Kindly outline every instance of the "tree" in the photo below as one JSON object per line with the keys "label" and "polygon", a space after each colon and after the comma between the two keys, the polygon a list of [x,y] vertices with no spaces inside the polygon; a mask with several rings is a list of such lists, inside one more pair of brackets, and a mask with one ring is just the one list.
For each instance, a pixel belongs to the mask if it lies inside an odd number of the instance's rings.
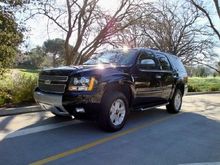
{"label": "tree", "polygon": [[9,1],[3,0],[5,1],[0,1],[1,2],[0,5],[0,75],[2,76],[6,69],[12,66],[14,57],[15,57],[17,50],[18,46],[22,41],[23,36],[22,33],[22,29],[16,22],[14,15],[12,11],[14,6],[20,5],[22,3],[19,1]]}
{"label": "tree", "polygon": [[[220,41],[220,29],[218,28],[217,27],[215,23],[215,22],[217,18],[220,22],[220,5],[219,0],[212,0],[208,2],[208,3],[212,5],[211,7],[207,8],[205,4],[205,1],[191,0],[189,0],[191,4],[193,4],[195,8],[199,10],[205,17],[208,21],[209,22],[209,26],[213,31],[216,36],[217,36],[219,41]],[[220,69],[217,67],[207,64],[202,61],[199,61],[199,63],[207,66],[212,69],[213,69],[217,72],[220,73]],[[216,17],[213,17],[211,13],[212,13],[214,12]]]}
{"label": "tree", "polygon": [[[142,5],[137,8],[135,13],[133,14],[132,14],[124,20],[121,21],[124,22],[129,22],[129,20],[134,20],[131,22],[130,22],[129,26],[126,27],[117,32],[110,38],[109,39],[108,44],[109,44],[116,48],[121,48],[125,46],[127,46],[130,48],[140,47],[144,47],[144,43],[146,42],[146,36],[143,35],[143,29],[141,26],[141,25],[143,22],[143,20],[149,17],[150,17],[151,11],[147,10],[147,6],[151,3],[143,3]],[[126,20],[127,18],[128,20]]]}
{"label": "tree", "polygon": [[[217,65],[209,64],[208,64],[201,60],[202,61],[197,61],[197,63],[205,66],[210,68],[211,69],[215,70],[218,74],[220,74],[220,70],[219,61]],[[207,60],[206,59],[206,61],[207,61]]]}
{"label": "tree", "polygon": [[162,1],[151,3],[146,3],[143,7],[144,14],[141,19],[134,24],[118,34],[116,34],[120,36],[115,40],[121,42],[121,44],[116,43],[116,45],[124,44],[123,41],[128,38],[127,43],[129,43],[129,46],[147,47],[159,49],[159,50],[174,54],[182,58],[183,62],[186,64],[192,61],[196,61],[208,56],[207,52],[213,45],[212,41],[209,37],[204,26],[199,24],[199,20],[200,16],[197,10],[190,5],[185,1],[169,2],[164,0],[160,0]]}
{"label": "tree", "polygon": [[210,73],[209,74],[209,69],[207,67],[201,66],[197,66],[197,69],[196,67],[194,72],[196,73],[194,73],[196,77],[207,77]]}
{"label": "tree", "polygon": [[28,60],[33,68],[42,68],[44,66],[44,62],[45,60],[46,54],[43,48],[39,46],[36,46],[38,47],[32,49],[28,54],[29,60]]}
{"label": "tree", "polygon": [[[40,14],[45,16],[66,34],[65,39],[65,64],[68,65],[82,63],[86,59],[90,57],[100,46],[107,43],[110,37],[114,35],[117,32],[125,28],[131,24],[134,20],[130,20],[126,18],[135,13],[138,5],[134,3],[136,0],[121,0],[117,9],[113,12],[107,12],[102,9],[99,4],[99,0],[86,0],[82,1],[78,0],[66,0],[65,5],[59,4],[52,0],[51,1],[39,2],[36,9],[37,11],[34,15]],[[121,23],[124,19],[129,20],[130,21]],[[72,50],[69,46],[70,44],[74,46]]]}
{"label": "tree", "polygon": [[65,50],[64,48],[65,42],[66,41],[58,38],[55,39],[49,40],[48,40],[44,42],[43,47],[45,51],[45,53],[49,53],[52,54],[53,59],[52,64],[53,62],[52,66],[55,67],[62,64],[64,60],[64,54]]}
{"label": "tree", "polygon": [[197,8],[197,9],[203,13],[206,18],[207,18],[210,25],[210,27],[217,36],[220,41],[220,29],[216,27],[215,23],[214,19],[216,19],[211,15],[209,10],[211,9],[213,13],[213,8],[215,13],[216,12],[215,16],[216,15],[218,18],[220,22],[220,4],[219,0],[213,0],[209,1],[209,5],[211,2],[213,5],[213,7],[209,9],[206,8],[204,4],[204,1],[192,0],[189,1]]}

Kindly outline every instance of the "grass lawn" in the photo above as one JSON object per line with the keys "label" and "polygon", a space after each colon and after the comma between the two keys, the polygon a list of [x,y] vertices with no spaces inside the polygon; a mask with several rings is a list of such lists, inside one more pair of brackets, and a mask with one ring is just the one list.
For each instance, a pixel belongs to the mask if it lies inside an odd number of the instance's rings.
{"label": "grass lawn", "polygon": [[204,78],[200,77],[189,77],[188,81],[189,87],[190,85],[189,91],[190,93],[190,87],[193,91],[191,92],[197,92],[214,91],[220,91],[220,77],[208,77]]}
{"label": "grass lawn", "polygon": [[39,70],[24,69],[23,69],[11,69],[12,72],[17,72],[21,74],[24,74],[26,76],[34,76],[34,77],[38,76]]}

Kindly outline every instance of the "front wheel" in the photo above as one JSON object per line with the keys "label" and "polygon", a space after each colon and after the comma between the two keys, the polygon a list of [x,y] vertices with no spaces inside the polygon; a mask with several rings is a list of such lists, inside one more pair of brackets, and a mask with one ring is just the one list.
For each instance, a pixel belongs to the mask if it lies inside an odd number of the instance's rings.
{"label": "front wheel", "polygon": [[170,101],[169,103],[166,107],[168,112],[171,113],[178,113],[180,111],[182,104],[182,94],[180,90],[178,89],[177,88],[173,96],[173,97]]}
{"label": "front wheel", "polygon": [[102,102],[102,108],[99,115],[99,121],[100,127],[106,131],[117,131],[121,129],[124,125],[127,119],[128,113],[128,103],[126,98],[122,93],[118,92],[113,92],[115,93],[110,93],[105,96]]}

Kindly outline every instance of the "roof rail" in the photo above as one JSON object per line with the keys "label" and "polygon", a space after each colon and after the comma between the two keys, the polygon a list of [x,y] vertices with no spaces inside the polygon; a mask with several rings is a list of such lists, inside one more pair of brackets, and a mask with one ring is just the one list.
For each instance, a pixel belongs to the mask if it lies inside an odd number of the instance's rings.
{"label": "roof rail", "polygon": [[150,49],[160,51],[160,49],[156,48],[148,48]]}

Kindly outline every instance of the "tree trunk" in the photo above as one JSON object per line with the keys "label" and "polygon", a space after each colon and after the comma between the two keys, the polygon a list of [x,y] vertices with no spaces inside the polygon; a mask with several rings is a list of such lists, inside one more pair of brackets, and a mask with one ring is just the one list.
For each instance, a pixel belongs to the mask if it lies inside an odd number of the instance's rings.
{"label": "tree trunk", "polygon": [[67,35],[64,47],[65,49],[65,65],[69,66],[70,65],[72,64],[73,60],[71,57],[71,52],[69,44],[69,40],[70,36]]}
{"label": "tree trunk", "polygon": [[56,67],[56,54],[54,52],[53,56],[53,60],[52,63],[53,67]]}

